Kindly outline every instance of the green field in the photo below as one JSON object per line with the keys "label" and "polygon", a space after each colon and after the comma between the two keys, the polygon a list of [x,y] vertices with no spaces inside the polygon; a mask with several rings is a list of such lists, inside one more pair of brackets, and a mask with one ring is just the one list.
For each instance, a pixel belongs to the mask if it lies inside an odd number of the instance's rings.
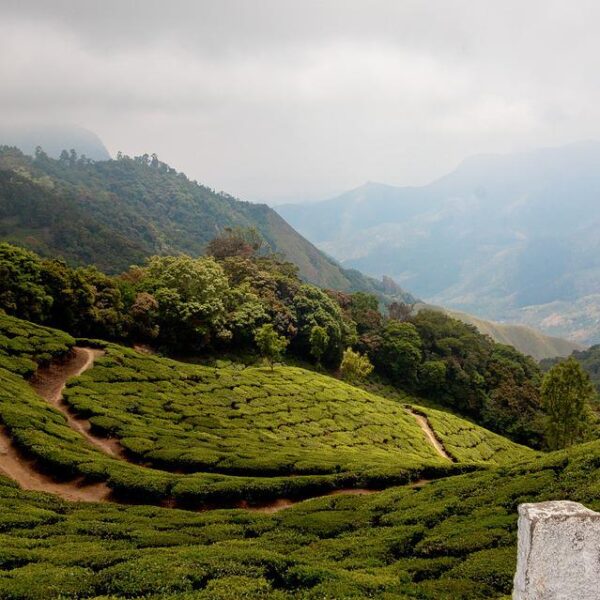
{"label": "green field", "polygon": [[[103,343],[107,352],[92,369],[70,382],[66,394],[69,404],[92,422],[96,431],[117,436],[130,459],[108,457],[69,426],[65,417],[34,392],[26,378],[38,364],[66,354],[76,341],[65,334],[0,315],[0,420],[22,451],[37,459],[38,468],[66,479],[84,476],[87,481],[105,481],[115,492],[115,500],[133,500],[140,505],[71,503],[47,494],[24,491],[0,476],[0,598],[27,600],[56,598],[309,599],[367,598],[445,600],[502,598],[510,593],[515,563],[516,508],[519,502],[566,498],[600,509],[600,441],[542,456],[449,413],[418,405],[411,397],[387,398],[349,386],[333,378],[295,367],[257,368],[198,366],[141,354],[122,347]],[[161,501],[188,507],[206,502],[227,506],[238,500],[260,501],[316,495],[338,488],[367,486],[390,488],[368,496],[340,495],[310,499],[272,515],[234,508],[199,512],[157,506]],[[422,413],[454,462],[440,457],[405,406]],[[421,478],[438,479],[419,487],[401,485]]]}
{"label": "green field", "polygon": [[[292,367],[269,369],[208,368],[140,354],[125,348],[108,344],[107,353],[94,368],[71,382],[65,399],[82,415],[90,417],[95,429],[118,436],[132,461],[119,460],[105,455],[69,427],[63,416],[34,393],[18,372],[0,371],[0,418],[19,447],[38,460],[47,471],[70,477],[84,476],[89,481],[104,481],[121,496],[149,501],[175,501],[187,505],[208,502],[262,501],[279,497],[309,496],[345,487],[382,487],[474,469],[482,456],[469,450],[472,441],[467,435],[462,455],[455,449],[456,464],[439,456],[402,404],[363,391],[326,376]],[[74,342],[67,336],[5,316],[0,320],[5,352],[10,354],[18,338],[10,332],[47,332],[62,353]],[[507,441],[503,450],[505,460],[523,460],[530,451]],[[464,427],[474,429],[494,446],[498,437],[465,421]],[[32,349],[28,356],[36,357],[44,346],[40,343],[40,351]]]}
{"label": "green field", "polygon": [[69,504],[48,495],[23,492],[0,478],[0,597],[32,600],[62,597],[160,598],[205,599],[255,598],[288,599],[329,599],[362,598],[456,600],[500,598],[510,593],[516,558],[515,538],[517,505],[521,502],[565,498],[580,501],[593,508],[600,509],[600,443],[595,443],[520,465],[447,478],[418,489],[398,487],[370,496],[340,496],[307,501],[272,516],[230,509],[200,513],[146,506],[91,505]]}

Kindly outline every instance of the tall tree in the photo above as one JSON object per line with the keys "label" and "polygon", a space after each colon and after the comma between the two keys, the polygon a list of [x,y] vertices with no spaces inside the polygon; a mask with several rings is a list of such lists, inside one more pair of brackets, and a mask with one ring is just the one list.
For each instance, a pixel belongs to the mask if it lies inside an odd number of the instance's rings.
{"label": "tall tree", "polygon": [[288,340],[282,336],[279,336],[275,330],[272,324],[265,324],[256,330],[255,335],[255,341],[261,355],[266,359],[270,366],[271,370],[273,370],[273,365],[276,359],[280,358],[288,344]]}
{"label": "tall tree", "polygon": [[547,442],[549,447],[553,449],[564,448],[570,446],[584,438],[589,420],[588,406],[595,396],[595,391],[589,377],[573,357],[552,367],[544,377],[541,389],[542,404],[547,416]]}

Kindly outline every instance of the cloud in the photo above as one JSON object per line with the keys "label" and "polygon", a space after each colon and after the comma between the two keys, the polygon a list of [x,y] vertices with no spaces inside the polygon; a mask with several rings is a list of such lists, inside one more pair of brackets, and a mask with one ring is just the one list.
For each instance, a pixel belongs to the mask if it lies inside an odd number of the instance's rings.
{"label": "cloud", "polygon": [[600,44],[594,26],[600,11],[594,2],[524,1],[509,0],[480,3],[460,0],[416,1],[292,0],[232,0],[184,2],[20,2],[0,0],[0,119],[15,121],[72,121],[97,132],[113,152],[156,152],[165,160],[208,184],[250,199],[282,200],[327,195],[372,179],[401,184],[425,182],[450,169],[465,156],[476,152],[505,151],[599,136],[600,84],[593,75]]}

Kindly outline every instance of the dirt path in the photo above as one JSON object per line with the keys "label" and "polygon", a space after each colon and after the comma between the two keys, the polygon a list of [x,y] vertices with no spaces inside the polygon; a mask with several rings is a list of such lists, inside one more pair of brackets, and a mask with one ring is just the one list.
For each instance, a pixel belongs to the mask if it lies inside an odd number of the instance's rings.
{"label": "dirt path", "polygon": [[18,483],[24,490],[49,492],[69,501],[100,502],[108,501],[111,491],[105,483],[86,484],[82,478],[65,482],[56,481],[49,476],[42,473],[37,469],[34,461],[24,458],[14,445],[10,437],[4,428],[0,428],[0,471],[4,474]]}
{"label": "dirt path", "polygon": [[[75,347],[71,355],[67,360],[53,363],[38,370],[30,383],[36,392],[65,416],[69,425],[92,444],[113,457],[124,458],[122,449],[117,440],[99,437],[90,432],[90,423],[73,415],[63,400],[62,393],[69,379],[79,375],[93,366],[94,360],[105,353],[101,350],[81,347]],[[15,446],[5,428],[0,426],[0,472],[17,482],[25,490],[48,492],[70,501],[95,502],[104,502],[111,501],[111,489],[104,483],[86,483],[82,477],[69,481],[58,481],[38,469],[35,461],[25,457]],[[234,507],[257,512],[271,514],[281,511],[301,502],[315,498],[342,495],[364,495],[377,493],[383,490],[361,488],[344,488],[309,498],[297,499],[279,498],[257,505],[252,505],[245,501],[240,502]],[[441,444],[436,438],[425,417],[409,409],[438,453],[446,459],[451,460]],[[418,480],[407,487],[420,487],[428,483],[428,480]]]}
{"label": "dirt path", "polygon": [[36,392],[65,416],[68,422],[69,426],[86,438],[86,440],[110,456],[123,458],[123,451],[118,440],[97,436],[92,433],[89,421],[79,418],[72,414],[67,404],[63,401],[62,394],[68,379],[79,375],[93,366],[94,360],[104,354],[102,350],[80,347],[75,347],[71,357],[63,362],[54,362],[49,365],[38,369],[31,381],[31,385]]}
{"label": "dirt path", "polygon": [[407,411],[414,417],[429,441],[440,456],[454,463],[454,460],[446,451],[442,443],[438,440],[427,419],[424,415],[418,413],[407,406]]}

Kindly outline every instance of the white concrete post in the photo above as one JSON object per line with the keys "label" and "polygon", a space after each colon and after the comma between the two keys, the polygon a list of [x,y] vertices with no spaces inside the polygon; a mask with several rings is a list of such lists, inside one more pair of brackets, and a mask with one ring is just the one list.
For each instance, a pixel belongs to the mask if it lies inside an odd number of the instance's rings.
{"label": "white concrete post", "polygon": [[600,600],[600,514],[588,509],[579,503],[567,501],[555,501],[532,504],[519,505],[518,534],[518,564],[514,581],[513,600]]}

